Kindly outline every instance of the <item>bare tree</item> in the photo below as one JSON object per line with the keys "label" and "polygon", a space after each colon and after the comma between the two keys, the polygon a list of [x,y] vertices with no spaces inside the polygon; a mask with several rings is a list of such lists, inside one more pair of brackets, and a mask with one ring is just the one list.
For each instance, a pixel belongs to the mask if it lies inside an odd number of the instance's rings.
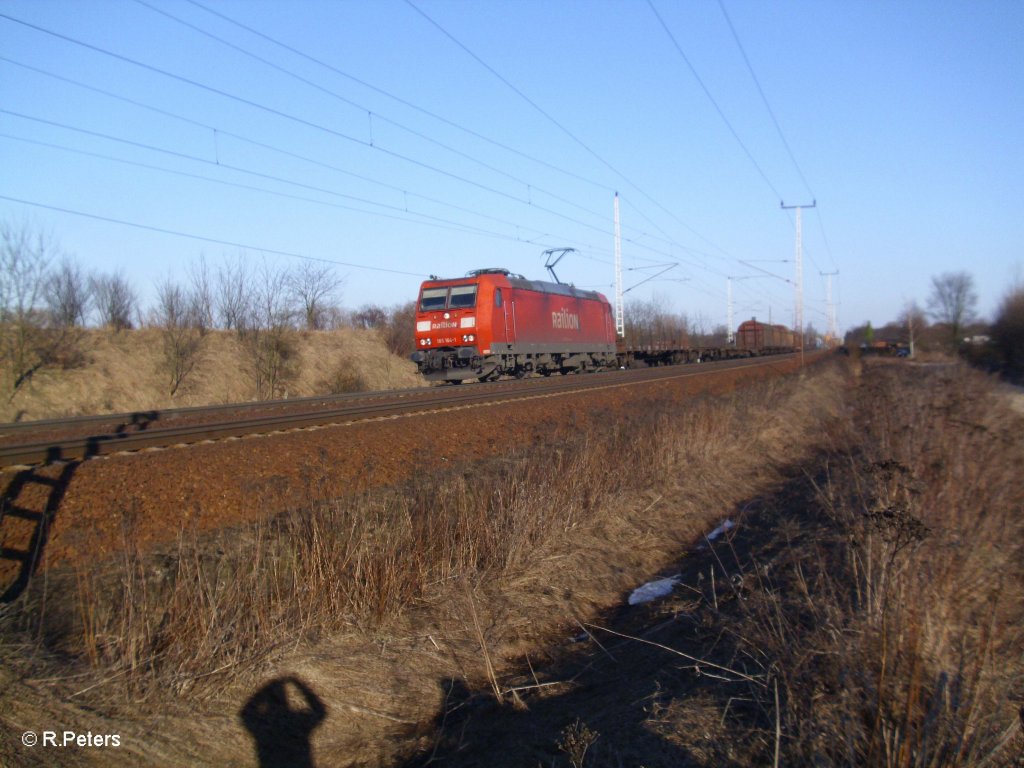
{"label": "bare tree", "polygon": [[950,272],[932,278],[932,292],[928,301],[928,311],[937,321],[946,325],[949,330],[951,342],[955,345],[959,342],[962,330],[974,318],[978,299],[972,276],[965,272]]}
{"label": "bare tree", "polygon": [[898,319],[898,323],[905,329],[905,337],[908,344],[910,357],[914,356],[918,338],[923,331],[927,328],[927,318],[924,312],[918,305],[916,301],[911,300],[906,303],[903,310]]}
{"label": "bare tree", "polygon": [[201,255],[198,262],[191,265],[188,272],[190,284],[189,299],[189,320],[191,325],[203,335],[213,327],[214,321],[214,291],[208,266],[205,257]]}
{"label": "bare tree", "polygon": [[222,327],[226,330],[234,330],[241,333],[253,312],[254,293],[253,289],[254,277],[245,260],[243,254],[239,254],[233,261],[229,261],[222,265],[217,274],[216,295],[216,313]]}
{"label": "bare tree", "polygon": [[386,308],[376,305],[363,305],[360,309],[351,315],[353,328],[364,330],[371,330],[385,327],[387,323],[388,315]]}
{"label": "bare tree", "polygon": [[41,310],[47,273],[49,244],[45,235],[32,233],[27,224],[20,227],[4,223],[0,225],[0,332],[2,336],[2,348],[3,368],[10,374],[9,388],[12,396],[40,368],[48,362],[48,345],[45,335],[45,314]]}
{"label": "bare tree", "polygon": [[685,315],[672,313],[667,307],[665,300],[656,298],[651,300],[633,300],[626,304],[624,320],[626,341],[631,346],[650,346],[658,348],[683,348],[689,345],[690,323]]}
{"label": "bare tree", "polygon": [[86,276],[77,264],[66,257],[61,260],[56,270],[50,274],[45,292],[46,304],[53,322],[61,327],[68,328],[85,325],[92,299],[89,282]]}
{"label": "bare tree", "polygon": [[241,338],[248,357],[257,399],[267,399],[281,395],[290,376],[295,349],[293,320],[296,314],[290,301],[285,279],[287,274],[264,263],[255,286],[250,310],[242,325]]}
{"label": "bare tree", "polygon": [[157,285],[157,306],[153,314],[153,322],[161,331],[163,346],[162,367],[168,378],[169,394],[173,397],[199,361],[205,333],[196,323],[195,306],[196,298],[180,285],[168,279]]}
{"label": "bare tree", "polygon": [[415,349],[415,329],[416,301],[411,301],[404,304],[392,307],[388,314],[388,318],[384,331],[384,340],[389,352],[402,357],[408,357]]}
{"label": "bare tree", "polygon": [[1011,288],[1002,301],[992,328],[993,341],[1002,358],[1002,362],[1008,372],[1017,376],[1024,374],[1024,285],[1019,284]]}
{"label": "bare tree", "polygon": [[109,274],[93,276],[90,283],[101,325],[109,327],[119,332],[133,327],[133,319],[138,310],[138,298],[135,290],[121,271]]}
{"label": "bare tree", "polygon": [[295,269],[288,273],[287,284],[292,299],[302,314],[304,325],[307,330],[323,330],[326,326],[329,306],[333,303],[337,289],[344,283],[342,278],[338,277],[330,266],[304,261]]}
{"label": "bare tree", "polygon": [[48,287],[53,279],[48,267],[56,249],[47,235],[33,232],[28,225],[0,224],[0,377],[12,398],[41,369],[48,366],[70,367],[81,363],[81,330],[68,322],[80,317],[83,310],[70,311],[67,318],[51,310]]}

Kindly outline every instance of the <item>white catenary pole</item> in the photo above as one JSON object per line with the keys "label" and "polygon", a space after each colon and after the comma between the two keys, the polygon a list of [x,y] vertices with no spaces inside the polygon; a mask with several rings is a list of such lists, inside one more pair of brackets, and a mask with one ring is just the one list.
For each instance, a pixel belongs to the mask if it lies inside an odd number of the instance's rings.
{"label": "white catenary pole", "polygon": [[733,277],[727,277],[727,344],[734,344],[733,317],[732,279]]}
{"label": "white catenary pole", "polygon": [[809,205],[793,205],[787,206],[783,203],[779,203],[782,209],[796,209],[796,235],[795,258],[795,299],[794,328],[798,336],[801,359],[801,365],[803,361],[804,341],[803,308],[802,265],[802,225],[801,214],[803,208],[816,208],[816,200]]}
{"label": "white catenary pole", "polygon": [[615,242],[614,246],[615,258],[615,315],[616,333],[619,338],[624,338],[624,312],[622,266],[621,239],[619,208],[619,197],[616,191],[614,199],[614,232]]}

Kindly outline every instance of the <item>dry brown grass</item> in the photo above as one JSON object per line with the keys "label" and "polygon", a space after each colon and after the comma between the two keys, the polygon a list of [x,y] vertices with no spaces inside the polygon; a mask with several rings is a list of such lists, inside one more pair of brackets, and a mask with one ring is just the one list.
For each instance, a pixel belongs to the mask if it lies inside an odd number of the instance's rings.
{"label": "dry brown grass", "polygon": [[[9,401],[0,402],[0,421],[26,420],[106,413],[117,413],[255,400],[256,389],[244,351],[235,333],[214,330],[203,337],[196,366],[182,382],[175,396],[170,397],[160,329],[122,330],[83,330],[80,345],[82,363],[79,367],[43,369]],[[423,384],[412,363],[388,353],[379,332],[343,329],[319,332],[295,332],[293,341],[295,354],[290,367],[293,374],[282,383],[281,395],[288,397],[310,396],[335,392],[415,387]]]}
{"label": "dry brown grass", "polygon": [[754,551],[722,555],[740,590],[715,601],[715,624],[735,641],[728,659],[763,679],[743,692],[744,706],[729,708],[720,689],[703,694],[704,723],[716,721],[730,733],[728,754],[680,727],[694,720],[688,698],[671,702],[656,725],[713,765],[726,758],[742,765],[965,766],[1018,764],[1024,744],[1018,712],[1024,689],[1024,488],[1020,481],[1024,458],[1021,423],[992,382],[957,365],[917,368],[882,363],[866,366],[860,385],[852,392],[850,419],[832,425],[829,451],[782,495],[761,506],[776,534]]}
{"label": "dry brown grass", "polygon": [[[71,676],[92,706],[205,700],[226,684],[243,689],[276,660],[348,632],[380,646],[348,662],[365,682],[400,623],[426,647],[452,654],[470,691],[482,691],[503,710],[544,709],[524,691],[554,679],[534,667],[513,681],[521,655],[539,653],[555,632],[574,634],[642,575],[666,565],[726,510],[741,510],[740,536],[707,552],[715,565],[668,619],[691,644],[657,652],[649,667],[684,681],[679,690],[652,694],[640,683],[551,725],[545,754],[515,735],[523,754],[504,754],[502,766],[549,754],[585,765],[678,764],[679,752],[643,754],[643,739],[624,749],[621,739],[653,734],[700,765],[1010,765],[1022,744],[1016,712],[1024,685],[1024,577],[1020,425],[988,381],[957,366],[925,368],[868,361],[856,377],[832,368],[681,406],[650,402],[585,435],[567,430],[524,452],[423,477],[386,493],[329,501],[209,537],[184,531],[176,548],[144,556],[132,546],[131,518],[125,517],[123,557],[73,574],[50,574],[0,619],[4,657],[25,674]],[[381,765],[398,752],[395,731],[356,730],[323,754]],[[420,700],[450,662],[401,660],[406,687]],[[374,714],[385,723],[432,716],[429,702],[402,703],[402,715]],[[617,736],[606,723],[632,723],[611,707],[643,707],[643,722]],[[435,742],[412,739],[429,759],[447,737],[442,720]],[[385,703],[403,695],[390,680],[372,695]],[[343,679],[318,682],[345,691],[345,704],[360,710]],[[614,650],[620,664],[645,644]],[[782,488],[781,469],[803,467]]]}
{"label": "dry brown grass", "polygon": [[[602,429],[582,434],[570,428],[529,450],[461,467],[443,475],[424,476],[389,492],[319,503],[211,536],[183,530],[174,550],[142,556],[135,546],[130,513],[123,518],[123,553],[116,561],[87,566],[73,574],[53,574],[35,581],[9,625],[40,639],[48,650],[86,663],[99,673],[119,676],[137,698],[154,691],[190,691],[199,682],[245,672],[284,643],[308,641],[354,624],[372,629],[452,584],[499,583],[536,565],[537,554],[556,540],[569,548],[578,528],[599,528],[615,536],[614,498],[685,484],[695,505],[715,506],[709,500],[725,486],[744,487],[720,471],[721,466],[744,468],[747,483],[774,470],[775,442],[805,429],[820,417],[802,404],[835,388],[819,378],[801,388],[794,381],[764,385],[725,399],[705,397],[680,409],[656,404],[609,419]],[[752,430],[764,457],[749,454]]]}

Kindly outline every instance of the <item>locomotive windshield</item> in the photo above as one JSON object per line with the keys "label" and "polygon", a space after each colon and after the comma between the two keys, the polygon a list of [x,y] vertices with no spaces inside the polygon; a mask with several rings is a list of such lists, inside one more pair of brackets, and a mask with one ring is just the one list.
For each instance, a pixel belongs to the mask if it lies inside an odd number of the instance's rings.
{"label": "locomotive windshield", "polygon": [[422,293],[420,305],[420,311],[432,311],[444,309],[446,305],[448,288],[425,288]]}
{"label": "locomotive windshield", "polygon": [[471,308],[475,306],[476,301],[477,289],[477,285],[464,285],[462,286],[453,286],[450,293],[449,308]]}
{"label": "locomotive windshield", "polygon": [[446,309],[456,309],[471,308],[475,306],[477,293],[477,284],[447,287],[429,288],[423,289],[420,302],[420,312],[436,311]]}

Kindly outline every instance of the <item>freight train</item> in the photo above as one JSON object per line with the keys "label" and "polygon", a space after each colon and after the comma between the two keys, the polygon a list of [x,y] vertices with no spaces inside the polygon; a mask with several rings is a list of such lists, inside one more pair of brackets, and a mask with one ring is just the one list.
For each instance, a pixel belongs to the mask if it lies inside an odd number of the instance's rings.
{"label": "freight train", "polygon": [[735,346],[719,348],[691,347],[688,343],[668,341],[631,346],[617,339],[611,305],[603,294],[558,283],[530,280],[499,267],[471,271],[464,278],[446,279],[432,278],[422,284],[417,305],[415,339],[416,349],[410,357],[427,380],[457,384],[467,380],[489,381],[507,375],[520,377],[533,373],[544,376],[629,367],[639,363],[661,365],[793,351],[796,336],[781,326],[766,326],[753,320],[741,324]]}

